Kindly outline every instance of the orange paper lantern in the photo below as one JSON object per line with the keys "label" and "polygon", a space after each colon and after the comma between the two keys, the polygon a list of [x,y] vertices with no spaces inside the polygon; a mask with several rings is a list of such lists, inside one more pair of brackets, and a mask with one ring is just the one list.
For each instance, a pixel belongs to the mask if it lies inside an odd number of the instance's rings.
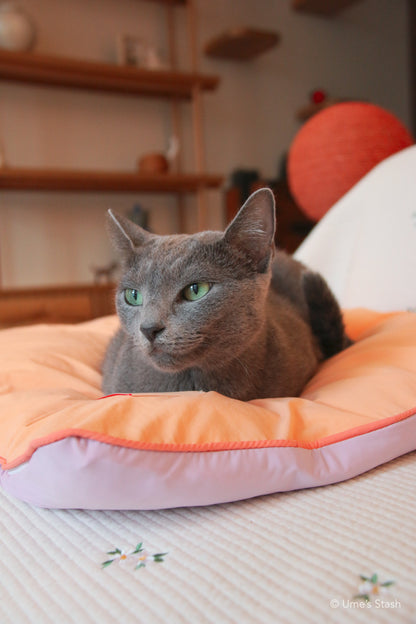
{"label": "orange paper lantern", "polygon": [[291,192],[302,210],[310,219],[317,221],[327,212],[329,208],[377,164],[389,156],[413,144],[414,140],[403,124],[391,113],[376,105],[359,102],[347,102],[333,105],[312,117],[301,129],[295,137],[288,156],[288,175]]}

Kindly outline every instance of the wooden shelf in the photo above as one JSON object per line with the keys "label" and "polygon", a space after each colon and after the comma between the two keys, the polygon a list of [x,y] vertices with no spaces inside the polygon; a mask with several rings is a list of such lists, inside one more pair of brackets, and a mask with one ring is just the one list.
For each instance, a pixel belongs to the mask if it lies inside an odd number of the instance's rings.
{"label": "wooden shelf", "polygon": [[292,0],[292,8],[295,10],[325,16],[334,16],[349,6],[362,0]]}
{"label": "wooden shelf", "polygon": [[274,47],[279,42],[280,38],[278,32],[256,29],[249,27],[243,27],[230,30],[210,40],[205,46],[204,51],[206,55],[227,60],[245,61],[250,60]]}
{"label": "wooden shelf", "polygon": [[35,53],[0,51],[0,79],[42,85],[73,88],[88,90],[113,92],[125,94],[190,98],[196,86],[204,90],[212,90],[216,88],[219,82],[219,77],[214,75],[205,75],[197,73],[162,70],[150,70],[128,66],[122,66]]}
{"label": "wooden shelf", "polygon": [[59,169],[13,168],[6,167],[0,170],[0,189],[17,190],[58,191],[139,192],[181,193],[194,192],[202,188],[219,188],[223,182],[223,176],[211,174],[183,173],[148,174],[131,172],[82,171]]}

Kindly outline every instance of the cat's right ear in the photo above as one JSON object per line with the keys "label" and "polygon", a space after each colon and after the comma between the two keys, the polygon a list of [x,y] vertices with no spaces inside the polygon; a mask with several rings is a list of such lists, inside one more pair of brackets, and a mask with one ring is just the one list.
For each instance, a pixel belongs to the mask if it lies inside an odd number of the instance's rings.
{"label": "cat's right ear", "polygon": [[274,251],[275,217],[275,202],[273,192],[268,188],[262,188],[253,193],[247,200],[226,230],[224,234],[225,241],[237,248],[244,251],[257,265],[259,273],[267,270]]}
{"label": "cat's right ear", "polygon": [[124,256],[128,256],[135,252],[137,248],[144,244],[151,235],[142,228],[125,217],[115,213],[111,210],[108,210],[107,217],[107,228],[110,239],[117,250]]}

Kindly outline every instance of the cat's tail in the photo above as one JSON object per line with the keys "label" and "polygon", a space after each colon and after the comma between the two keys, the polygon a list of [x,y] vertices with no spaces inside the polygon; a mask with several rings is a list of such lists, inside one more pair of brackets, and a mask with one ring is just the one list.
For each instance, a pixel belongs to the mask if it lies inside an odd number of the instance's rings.
{"label": "cat's tail", "polygon": [[313,332],[317,339],[324,358],[329,358],[353,343],[346,334],[341,310],[337,301],[324,278],[318,273],[307,270],[302,274],[302,283],[309,314],[309,321]]}

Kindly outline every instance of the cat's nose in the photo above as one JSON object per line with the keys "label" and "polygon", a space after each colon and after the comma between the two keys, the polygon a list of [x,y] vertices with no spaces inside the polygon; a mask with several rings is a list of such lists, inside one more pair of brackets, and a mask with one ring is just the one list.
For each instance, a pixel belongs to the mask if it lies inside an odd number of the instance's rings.
{"label": "cat's nose", "polygon": [[143,334],[148,340],[148,341],[152,343],[156,338],[165,328],[163,325],[157,324],[152,324],[150,325],[142,325],[141,324],[140,329]]}

